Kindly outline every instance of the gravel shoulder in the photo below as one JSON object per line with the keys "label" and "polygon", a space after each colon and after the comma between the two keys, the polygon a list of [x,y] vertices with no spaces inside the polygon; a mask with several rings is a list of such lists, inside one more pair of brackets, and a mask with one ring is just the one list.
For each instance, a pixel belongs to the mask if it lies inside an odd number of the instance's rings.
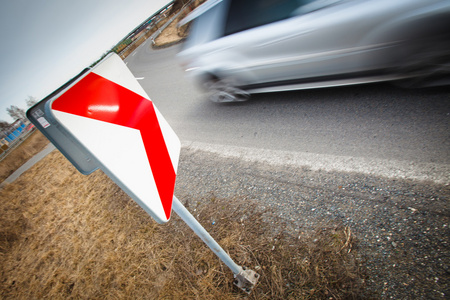
{"label": "gravel shoulder", "polygon": [[262,210],[268,209],[267,219],[273,223],[274,231],[286,231],[292,235],[302,236],[320,228],[342,224],[350,227],[358,242],[358,256],[365,274],[366,298],[401,299],[445,299],[450,295],[449,218],[449,186],[424,181],[404,180],[397,180],[354,173],[315,171],[304,168],[288,167],[246,161],[238,158],[225,158],[209,152],[184,147],[180,159],[175,193],[182,202],[195,203],[211,197],[234,199],[258,203]]}

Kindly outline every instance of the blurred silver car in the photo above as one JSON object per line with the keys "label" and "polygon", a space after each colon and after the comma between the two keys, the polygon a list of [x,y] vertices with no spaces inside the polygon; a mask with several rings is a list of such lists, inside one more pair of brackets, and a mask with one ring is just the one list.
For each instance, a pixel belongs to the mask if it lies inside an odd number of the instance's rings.
{"label": "blurred silver car", "polygon": [[313,88],[405,79],[414,86],[447,83],[445,76],[449,74],[450,56],[450,0],[209,0],[186,17],[179,25],[191,22],[190,33],[177,57],[189,75],[211,92],[211,100],[218,102],[243,101],[251,93]]}

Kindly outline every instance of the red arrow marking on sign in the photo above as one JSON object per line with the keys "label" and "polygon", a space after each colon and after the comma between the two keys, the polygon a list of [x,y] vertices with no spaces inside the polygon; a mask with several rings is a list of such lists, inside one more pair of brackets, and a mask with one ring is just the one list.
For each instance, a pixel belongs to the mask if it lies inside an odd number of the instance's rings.
{"label": "red arrow marking on sign", "polygon": [[123,87],[96,74],[91,72],[58,98],[52,104],[52,109],[71,114],[136,129],[140,131],[146,152],[156,185],[166,217],[170,218],[176,174],[160,128],[153,104],[151,101]]}

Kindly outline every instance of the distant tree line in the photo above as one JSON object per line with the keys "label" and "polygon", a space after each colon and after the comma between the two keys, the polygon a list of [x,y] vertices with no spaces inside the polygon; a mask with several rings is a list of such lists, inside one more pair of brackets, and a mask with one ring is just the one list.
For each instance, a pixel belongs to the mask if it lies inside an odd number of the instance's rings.
{"label": "distant tree line", "polygon": [[[23,109],[15,105],[11,105],[10,107],[6,108],[6,110],[9,116],[15,121],[19,119],[20,120],[26,120],[26,111]],[[30,107],[37,103],[37,99],[34,97],[30,96],[29,95],[27,99],[25,99],[25,100],[27,107]],[[0,132],[9,128],[11,124],[3,120],[0,120]]]}

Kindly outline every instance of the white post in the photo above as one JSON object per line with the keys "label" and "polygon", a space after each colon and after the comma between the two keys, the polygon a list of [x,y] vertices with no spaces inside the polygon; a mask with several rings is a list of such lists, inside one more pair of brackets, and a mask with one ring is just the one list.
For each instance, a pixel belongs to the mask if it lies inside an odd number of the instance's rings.
{"label": "white post", "polygon": [[221,247],[210,235],[204,228],[192,215],[174,195],[173,200],[173,209],[181,218],[205,243],[231,270],[235,274],[239,274],[242,270],[242,268],[234,262],[231,258]]}
{"label": "white post", "polygon": [[173,200],[172,208],[180,217],[205,243],[231,270],[234,274],[235,280],[234,284],[249,294],[259,278],[259,274],[249,269],[247,269],[236,264],[231,258],[192,215],[174,195]]}

